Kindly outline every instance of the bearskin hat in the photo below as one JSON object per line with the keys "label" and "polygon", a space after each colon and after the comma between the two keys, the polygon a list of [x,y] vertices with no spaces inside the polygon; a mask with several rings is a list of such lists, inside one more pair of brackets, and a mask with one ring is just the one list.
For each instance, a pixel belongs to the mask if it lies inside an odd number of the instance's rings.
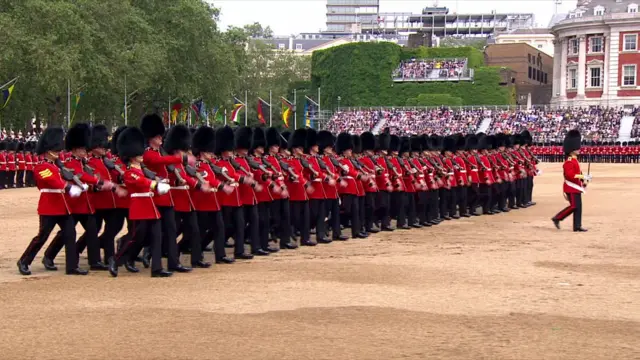
{"label": "bearskin hat", "polygon": [[193,135],[192,142],[192,152],[197,156],[204,152],[214,153],[216,149],[214,144],[216,144],[215,139],[216,134],[214,129],[208,126],[200,126],[197,130]]}
{"label": "bearskin hat", "polygon": [[188,151],[191,147],[191,131],[187,126],[179,124],[172,127],[167,133],[166,139],[163,144],[164,149],[170,154],[180,150],[183,151]]}
{"label": "bearskin hat", "polygon": [[429,139],[431,142],[431,149],[435,151],[441,151],[443,148],[443,137],[433,134],[432,134]]}
{"label": "bearskin hat", "polygon": [[357,154],[361,153],[362,151],[362,144],[361,137],[358,135],[352,135],[353,147],[353,152]]}
{"label": "bearskin hat", "polygon": [[489,145],[490,138],[489,140],[488,136],[483,134],[484,135],[478,136],[477,150],[486,150],[490,149],[490,143]]}
{"label": "bearskin hat", "polygon": [[219,155],[224,152],[228,151],[232,151],[234,148],[234,134],[233,129],[228,126],[223,126],[225,127],[215,130],[215,153]]}
{"label": "bearskin hat", "polygon": [[296,129],[290,136],[288,143],[288,145],[289,149],[298,148],[305,148],[307,131],[306,129]]}
{"label": "bearskin hat", "polygon": [[266,130],[266,147],[269,148],[272,146],[280,146],[281,143],[281,139],[280,134],[277,128],[271,127]]}
{"label": "bearskin hat", "polygon": [[391,152],[395,152],[400,151],[401,141],[400,137],[396,135],[391,135],[390,137],[389,146],[387,150]]}
{"label": "bearskin hat", "polygon": [[379,150],[389,151],[390,147],[391,140],[391,136],[389,132],[387,131],[386,131],[378,135],[378,139],[377,148]]}
{"label": "bearskin hat", "polygon": [[17,147],[18,146],[16,141],[9,141],[7,145],[7,150],[10,151],[16,151]]}
{"label": "bearskin hat", "polygon": [[306,130],[305,151],[308,152],[313,146],[318,145],[317,140],[317,131],[314,129],[310,128],[306,129]]}
{"label": "bearskin hat", "polygon": [[563,144],[563,148],[565,155],[569,155],[572,152],[580,149],[581,138],[581,134],[578,130],[574,129],[569,131],[566,135]]}
{"label": "bearskin hat", "polygon": [[628,145],[626,141],[624,141],[623,143],[622,141],[622,146],[627,146]]}
{"label": "bearskin hat", "polygon": [[91,132],[90,149],[101,148],[107,148],[109,140],[108,139],[109,135],[107,127],[104,125],[100,124],[92,127]]}
{"label": "bearskin hat", "polygon": [[487,140],[488,148],[489,150],[497,148],[496,147],[496,138],[494,135],[490,135],[486,137],[488,138]]}
{"label": "bearskin hat", "polygon": [[24,151],[24,143],[22,142],[18,142],[16,151],[20,151],[20,152]]}
{"label": "bearskin hat", "polygon": [[532,135],[530,133],[527,129],[524,129],[520,134],[522,138],[523,144],[521,145],[531,145],[533,141]]}
{"label": "bearskin hat", "polygon": [[283,131],[280,135],[279,143],[281,148],[288,148],[289,139],[291,135],[291,132],[289,131]]}
{"label": "bearskin hat", "polygon": [[422,144],[421,137],[417,136],[412,136],[410,139],[410,143],[411,151],[414,152],[421,152],[422,150]]}
{"label": "bearskin hat", "polygon": [[[41,155],[49,151],[62,151],[64,147],[64,130],[59,127],[47,127],[44,131],[40,137],[36,146],[36,154]],[[7,143],[6,148],[8,149]]]}
{"label": "bearskin hat", "polygon": [[451,135],[449,136],[444,137],[443,142],[442,150],[443,152],[448,151],[454,153],[455,153],[457,145],[457,140],[455,136]]}
{"label": "bearskin hat", "polygon": [[353,149],[353,140],[350,134],[343,132],[338,135],[336,142],[336,152],[340,154],[347,150],[349,150]]}
{"label": "bearskin hat", "polygon": [[266,150],[266,145],[267,143],[264,128],[260,127],[258,127],[254,129],[253,130],[251,142],[251,146],[250,150],[252,151],[260,147],[261,147]]}
{"label": "bearskin hat", "polygon": [[135,127],[128,127],[118,136],[117,141],[118,156],[125,162],[132,158],[143,155],[145,150],[145,137],[142,131]]}
{"label": "bearskin hat", "polygon": [[465,149],[465,145],[466,141],[465,136],[464,136],[461,134],[457,134],[455,135],[456,141],[456,151]]}
{"label": "bearskin hat", "polygon": [[508,148],[513,148],[514,144],[515,144],[515,140],[516,140],[514,135],[505,135],[505,146]]}
{"label": "bearskin hat", "polygon": [[32,146],[31,142],[26,142],[24,145],[24,149],[23,151],[27,152],[31,152],[32,148]]}
{"label": "bearskin hat", "polygon": [[236,129],[234,136],[235,142],[235,149],[244,149],[249,150],[251,147],[252,137],[253,131],[251,127],[245,126]]}
{"label": "bearskin hat", "polygon": [[333,135],[329,131],[323,130],[319,132],[318,131],[317,140],[317,141],[319,148],[321,152],[328,147],[333,147],[335,142],[334,139]]}
{"label": "bearskin hat", "polygon": [[111,151],[112,155],[114,155],[118,156],[117,141],[118,138],[122,132],[128,128],[127,126],[121,126],[116,129],[112,136],[111,143]]}
{"label": "bearskin hat", "polygon": [[91,131],[89,125],[85,123],[78,123],[71,127],[68,131],[65,138],[65,149],[68,151],[79,148],[89,148],[91,139]]}
{"label": "bearskin hat", "polygon": [[431,151],[431,145],[429,136],[425,134],[419,136],[420,143],[421,145],[422,151]]}
{"label": "bearskin hat", "polygon": [[164,136],[165,132],[165,127],[161,117],[156,114],[148,114],[143,117],[141,121],[140,127],[146,139],[149,139],[158,136]]}
{"label": "bearskin hat", "polygon": [[362,149],[362,151],[373,150],[375,150],[376,146],[376,140],[374,135],[370,132],[363,132],[360,137]]}
{"label": "bearskin hat", "polygon": [[6,142],[7,141],[0,141],[0,151],[1,151],[5,150],[7,145]]}
{"label": "bearskin hat", "polygon": [[399,152],[402,153],[407,153],[411,151],[411,147],[410,138],[406,136],[404,136],[400,138],[400,148]]}

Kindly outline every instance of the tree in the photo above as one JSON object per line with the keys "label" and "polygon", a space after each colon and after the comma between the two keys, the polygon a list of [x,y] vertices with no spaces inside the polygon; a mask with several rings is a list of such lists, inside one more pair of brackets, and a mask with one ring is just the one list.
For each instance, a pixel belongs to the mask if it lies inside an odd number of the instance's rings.
{"label": "tree", "polygon": [[271,28],[267,26],[263,28],[261,24],[255,21],[253,24],[246,25],[243,27],[249,36],[253,38],[258,38],[269,39],[273,37],[273,32]]}

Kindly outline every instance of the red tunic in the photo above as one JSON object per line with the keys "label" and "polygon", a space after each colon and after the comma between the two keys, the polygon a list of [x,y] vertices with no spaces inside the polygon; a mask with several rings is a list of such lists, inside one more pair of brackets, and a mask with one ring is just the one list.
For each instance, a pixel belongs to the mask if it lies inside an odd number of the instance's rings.
{"label": "red tunic", "polygon": [[187,184],[182,184],[178,183],[175,172],[168,173],[171,186],[171,195],[174,205],[175,212],[189,212],[195,209],[193,203],[190,192],[190,189],[195,189],[197,184],[197,180],[187,175],[181,162],[180,164],[173,165]]}
{"label": "red tunic", "polygon": [[298,178],[297,182],[293,182],[290,177],[286,177],[286,183],[289,190],[290,198],[291,201],[305,201],[309,199],[305,187],[308,181],[304,176],[302,166],[299,160],[294,158],[285,160],[294,173],[296,174]]}
{"label": "red tunic", "polygon": [[[276,185],[276,183],[271,176],[267,173],[260,169],[251,169],[255,180],[263,187],[263,191],[254,191],[257,202],[260,203],[269,202],[273,200],[273,198],[271,194]],[[262,164],[262,159],[256,156],[249,158],[253,161],[259,164]]]}
{"label": "red tunic", "polygon": [[377,187],[382,190],[386,191],[387,188],[391,185],[390,176],[390,170],[387,166],[386,162],[382,154],[376,158],[376,164],[383,170],[376,173],[376,179]]}
{"label": "red tunic", "polygon": [[60,171],[56,165],[48,161],[44,161],[36,166],[34,170],[34,177],[37,187],[40,191],[40,196],[37,211],[40,216],[57,216],[70,214],[70,209],[65,198],[64,193],[68,183],[62,179]]}
{"label": "red tunic", "polygon": [[1,153],[0,151],[0,171],[6,171],[7,169],[7,161],[6,154],[3,150]]}
{"label": "red tunic", "polygon": [[6,158],[7,166],[6,170],[9,171],[15,171],[16,169],[16,158],[15,153],[7,153]]}
{"label": "red tunic", "polygon": [[24,153],[20,152],[16,154],[17,170],[23,171],[26,170],[26,162],[25,158]]}
{"label": "red tunic", "polygon": [[[338,199],[338,190],[337,185],[332,185],[326,182],[323,182],[324,193],[327,199]],[[339,175],[341,170],[335,167],[328,156],[326,154],[320,158],[325,164],[328,169],[335,175]]]}
{"label": "red tunic", "polygon": [[[130,194],[126,195],[128,196],[122,197],[114,196],[115,203],[115,207],[119,209],[128,209],[130,201]],[[122,177],[118,171],[114,169],[110,173],[112,179],[116,179],[118,183],[122,185],[129,192],[124,183]],[[111,158],[120,169],[125,170],[126,166],[120,159],[120,158],[116,156],[112,156]]]}
{"label": "red tunic", "polygon": [[31,153],[27,153],[26,155],[25,153],[26,169],[28,171],[33,171],[34,165],[35,167],[34,161],[34,157]]}
{"label": "red tunic", "polygon": [[[563,184],[563,191],[566,193],[581,193],[584,191],[579,188],[583,188],[582,181],[574,177],[577,175],[582,174],[578,160],[574,158],[570,158],[564,162],[563,167],[564,177],[565,181]],[[575,186],[568,185],[567,183],[573,184]]]}
{"label": "red tunic", "polygon": [[[239,187],[235,187],[233,191],[229,194],[223,193],[225,192],[220,192],[218,198],[221,206],[236,207],[242,206],[242,204],[239,193]],[[241,176],[233,167],[228,160],[220,159],[215,165],[227,169],[226,175],[240,183],[244,178],[244,176]],[[218,180],[223,181],[226,179],[218,177]]]}
{"label": "red tunic", "polygon": [[[112,209],[116,207],[115,194],[111,191],[92,191],[90,194],[90,199],[94,209]],[[88,165],[94,169],[94,174],[96,177],[105,181],[105,180],[112,181],[111,175],[109,171],[104,164],[103,160],[99,157],[91,156],[88,161]]]}
{"label": "red tunic", "polygon": [[[264,158],[281,176],[282,174],[282,178],[279,178],[275,181],[278,186],[286,186],[284,179],[286,175],[284,171],[281,167],[277,158],[271,155],[265,155]],[[269,188],[268,191],[270,196],[273,200],[277,200],[282,199],[281,194],[273,192],[273,189]]]}
{"label": "red tunic", "polygon": [[[168,179],[168,172],[166,166],[169,165],[174,165],[182,163],[182,156],[178,155],[174,155],[162,156],[159,150],[155,150],[150,148],[147,148],[144,153],[143,158],[144,163],[148,169],[156,173],[158,177]],[[168,207],[173,206],[172,194],[170,192],[164,195],[154,196],[153,200],[157,206]]]}
{"label": "red tunic", "polygon": [[340,194],[358,195],[358,190],[356,182],[358,181],[358,174],[350,159],[344,158],[338,158],[338,160],[342,165],[346,165],[348,168],[345,175],[342,176],[342,179],[346,181],[347,185],[346,187],[339,187]]}
{"label": "red tunic", "polygon": [[[362,156],[359,160],[361,164],[365,167],[366,171],[371,174],[376,174],[375,166],[372,159],[367,156]],[[363,183],[364,187],[366,193],[373,193],[378,192],[378,187],[372,185],[376,184],[376,179],[371,178]]]}
{"label": "red tunic", "polygon": [[468,180],[466,164],[462,158],[460,156],[454,155],[453,157],[453,161],[457,164],[457,168],[454,168],[454,173],[457,184],[463,183],[465,187],[468,182]]}
{"label": "red tunic", "polygon": [[[246,184],[240,183],[238,191],[239,192],[240,200],[242,205],[257,205],[257,199],[255,190],[251,186]],[[248,176],[248,174],[253,174],[245,158],[243,157],[235,157],[234,159],[237,164],[243,169],[238,171],[238,173],[243,176]],[[261,191],[267,192],[268,190],[266,188]]]}
{"label": "red tunic", "polygon": [[403,174],[403,179],[405,187],[405,191],[408,193],[414,193],[416,192],[414,175],[410,172],[411,167],[409,163],[409,159],[405,158],[401,158]]}
{"label": "red tunic", "polygon": [[[218,193],[214,192],[203,192],[198,190],[192,189],[191,192],[194,207],[196,211],[219,211],[221,208],[218,199]],[[198,161],[196,164],[197,171],[203,174],[203,178],[207,181],[212,188],[222,189],[223,183],[218,179],[216,177],[208,163],[204,161]],[[197,194],[194,192],[198,191]]]}
{"label": "red tunic", "polygon": [[479,173],[480,171],[480,178],[482,182],[482,183],[486,184],[491,185],[496,182],[493,173],[493,169],[491,168],[491,164],[489,163],[489,159],[484,155],[479,155],[480,160],[484,166],[484,167],[480,166]]}
{"label": "red tunic", "polygon": [[125,172],[123,176],[124,182],[130,195],[129,218],[131,220],[142,220],[159,219],[160,215],[153,200],[154,195],[155,182],[145,177],[143,172],[138,166],[130,166]]}
{"label": "red tunic", "polygon": [[[80,196],[72,199],[68,194],[64,194],[68,203],[72,214],[93,214],[94,210],[89,198],[89,191],[93,190],[91,188],[87,191],[82,192]],[[99,180],[95,177],[84,172],[81,159],[73,156],[67,158],[64,164],[65,167],[73,171],[75,175],[79,177],[80,181],[88,185],[94,186],[98,184]]]}
{"label": "red tunic", "polygon": [[325,193],[323,184],[328,180],[327,175],[321,169],[318,162],[318,158],[314,156],[305,156],[306,161],[308,162],[310,167],[318,176],[314,177],[311,171],[307,169],[303,169],[303,173],[306,178],[310,179],[310,183],[314,190],[309,196],[310,199],[317,199],[321,200],[327,198]]}

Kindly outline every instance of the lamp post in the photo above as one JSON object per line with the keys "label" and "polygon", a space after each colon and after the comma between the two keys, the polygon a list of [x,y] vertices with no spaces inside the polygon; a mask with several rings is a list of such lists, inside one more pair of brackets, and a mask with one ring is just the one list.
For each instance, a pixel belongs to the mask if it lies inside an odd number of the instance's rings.
{"label": "lamp post", "polygon": [[339,96],[337,97],[338,105],[338,110],[340,110],[340,108],[341,96]]}

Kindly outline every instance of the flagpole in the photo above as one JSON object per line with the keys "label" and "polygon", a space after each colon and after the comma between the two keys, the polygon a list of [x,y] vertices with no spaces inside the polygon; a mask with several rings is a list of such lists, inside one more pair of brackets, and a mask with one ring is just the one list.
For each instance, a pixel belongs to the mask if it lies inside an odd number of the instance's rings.
{"label": "flagpole", "polygon": [[225,107],[224,112],[225,110],[224,115],[224,124],[226,127],[227,123],[227,110]]}
{"label": "flagpole", "polygon": [[171,114],[172,116],[171,107],[171,97],[169,97],[168,110],[168,124],[167,124],[170,128],[171,124]]}
{"label": "flagpole", "polygon": [[248,100],[248,92],[249,91],[245,90],[245,126],[248,126],[248,110],[247,106]]}
{"label": "flagpole", "polygon": [[67,108],[68,124],[67,124],[69,129],[71,125],[71,99],[70,92],[71,94],[70,87],[70,79],[68,79],[68,83],[67,100]]}
{"label": "flagpole", "polygon": [[294,99],[294,130],[297,129],[297,100],[296,95],[296,91],[295,87],[293,91]]}
{"label": "flagpole", "polygon": [[127,102],[127,76],[125,73],[124,80],[124,116],[125,126],[128,125]]}
{"label": "flagpole", "polygon": [[316,121],[315,128],[317,128],[317,126],[318,118],[320,117],[321,107],[321,89],[322,88],[318,87],[318,108],[317,115],[315,121]]}
{"label": "flagpole", "polygon": [[5,89],[3,88],[7,86],[8,85],[9,85],[14,82],[20,77],[18,76],[6,83],[1,86],[0,85],[0,89]]}
{"label": "flagpole", "polygon": [[269,117],[270,119],[269,126],[272,127],[272,90],[270,90],[270,96],[269,113]]}

